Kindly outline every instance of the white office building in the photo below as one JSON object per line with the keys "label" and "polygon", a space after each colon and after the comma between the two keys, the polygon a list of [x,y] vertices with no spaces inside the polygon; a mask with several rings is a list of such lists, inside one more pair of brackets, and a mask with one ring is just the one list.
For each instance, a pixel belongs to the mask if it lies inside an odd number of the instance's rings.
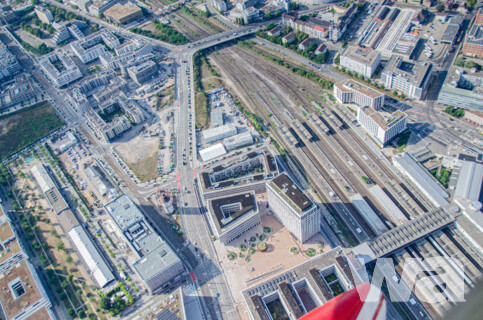
{"label": "white office building", "polygon": [[380,64],[381,53],[374,50],[365,50],[355,46],[350,46],[341,54],[340,59],[340,66],[364,76],[370,79]]}
{"label": "white office building", "polygon": [[386,65],[381,75],[381,80],[386,89],[395,89],[400,91],[405,94],[406,97],[419,100],[423,98],[429,85],[433,69],[433,64],[426,62],[421,64],[404,61],[401,57],[393,56]]}
{"label": "white office building", "polygon": [[334,87],[334,96],[336,97],[337,101],[343,104],[347,103],[350,104],[356,104],[360,106],[368,106],[376,110],[380,109],[384,104],[385,95],[384,94],[365,85],[359,82],[350,79],[348,80],[344,80],[335,84]]}
{"label": "white office building", "polygon": [[321,213],[320,208],[309,199],[294,183],[287,175],[286,173],[282,173],[267,184],[267,191],[268,201],[272,212],[279,221],[293,234],[303,243],[319,232],[321,223]]}
{"label": "white office building", "polygon": [[385,145],[395,137],[405,130],[407,127],[407,115],[404,113],[398,110],[392,114],[385,112],[378,112],[370,107],[359,107],[357,113],[357,119],[359,123],[376,141],[381,146]]}

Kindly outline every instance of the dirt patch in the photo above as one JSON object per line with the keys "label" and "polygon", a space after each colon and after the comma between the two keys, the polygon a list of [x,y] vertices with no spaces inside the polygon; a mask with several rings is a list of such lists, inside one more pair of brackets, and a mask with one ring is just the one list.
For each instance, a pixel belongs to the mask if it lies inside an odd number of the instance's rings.
{"label": "dirt patch", "polygon": [[122,158],[141,182],[145,182],[157,177],[157,163],[158,151],[159,137],[145,137],[141,135],[139,135],[125,142],[119,142],[113,143],[116,151]]}

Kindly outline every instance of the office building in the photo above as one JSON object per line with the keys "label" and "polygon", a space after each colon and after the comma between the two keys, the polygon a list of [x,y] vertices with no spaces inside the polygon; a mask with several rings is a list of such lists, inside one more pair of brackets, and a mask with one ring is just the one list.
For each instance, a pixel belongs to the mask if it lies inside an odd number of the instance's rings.
{"label": "office building", "polygon": [[483,111],[483,93],[482,89],[483,81],[483,72],[472,72],[468,73],[462,68],[452,67],[448,72],[444,83],[438,95],[438,103],[450,106],[473,110],[476,111]]}
{"label": "office building", "polygon": [[38,59],[40,66],[45,73],[50,79],[57,87],[62,87],[82,78],[82,74],[80,70],[74,62],[68,55],[67,53],[61,49],[58,49],[54,51],[39,58]]}
{"label": "office building", "polygon": [[223,139],[223,146],[224,144],[226,150],[228,151],[241,147],[253,144],[253,138],[250,132],[249,131],[245,131],[245,132]]}
{"label": "office building", "polygon": [[15,80],[14,83],[8,86],[1,98],[2,100],[0,104],[1,107],[6,107],[10,106],[27,101],[35,97],[35,93],[29,79],[26,74],[22,74],[15,76]]}
{"label": "office building", "polygon": [[245,233],[252,229],[261,223],[255,195],[254,191],[245,193],[237,194],[208,200],[208,215],[211,226],[215,236],[225,245],[235,240]]}
{"label": "office building", "polygon": [[237,134],[237,130],[236,126],[231,123],[225,125],[210,129],[204,130],[202,132],[203,137],[206,143],[214,142],[234,135]]}
{"label": "office building", "polygon": [[365,50],[361,48],[354,46],[350,46],[340,55],[340,66],[345,68],[360,75],[362,75],[367,78],[371,78],[374,73],[380,64],[381,53],[374,50]]}
{"label": "office building", "polygon": [[437,207],[444,207],[450,203],[446,200],[449,196],[449,195],[441,184],[426,170],[411,157],[408,153],[405,152],[397,156],[393,157],[393,163],[396,169],[403,174],[408,177],[421,192],[423,194]]}
{"label": "office building", "polygon": [[65,200],[60,190],[50,173],[47,169],[43,164],[38,164],[32,167],[31,172],[37,182],[38,185],[51,206],[53,210],[58,216],[62,211],[66,210],[70,207]]}
{"label": "office building", "polygon": [[126,195],[122,195],[105,206],[105,208],[112,220],[116,225],[119,238],[123,238],[137,257],[137,261],[131,265],[150,293],[154,293],[171,280],[179,276],[185,271],[181,261],[174,252],[168,245],[151,227],[144,217],[142,213],[132,201]]}
{"label": "office building", "polygon": [[384,85],[386,89],[393,89],[398,90],[405,94],[406,97],[419,100],[423,99],[432,78],[433,65],[429,62],[419,63],[414,63],[403,61],[403,59],[394,55],[386,65],[381,75],[381,81]]}
{"label": "office building", "polygon": [[145,62],[131,67],[127,69],[128,74],[134,82],[138,84],[139,85],[150,80],[156,75],[157,71],[157,65],[154,61],[150,60],[149,60]]}
{"label": "office building", "polygon": [[17,74],[21,71],[21,67],[15,56],[12,54],[5,44],[1,41],[0,42],[0,79],[2,79]]}
{"label": "office building", "polygon": [[101,55],[106,52],[105,46],[110,47],[108,48],[113,49],[121,45],[120,44],[119,39],[107,29],[102,29],[98,31],[93,33],[88,36],[71,44],[71,47],[73,51],[79,58],[83,63],[87,63],[98,58]]}
{"label": "office building", "polygon": [[344,80],[335,84],[334,85],[334,95],[338,102],[341,103],[356,104],[360,106],[366,106],[370,107],[375,110],[382,108],[384,104],[385,95],[378,91],[359,82],[350,79],[348,80]]}
{"label": "office building", "polygon": [[370,107],[359,107],[357,113],[357,121],[374,139],[381,147],[385,145],[402,132],[406,130],[407,126],[407,115],[399,110],[391,114],[386,112],[379,112]]}
{"label": "office building", "polygon": [[299,240],[303,243],[305,242],[320,231],[321,217],[321,213],[320,208],[309,199],[293,182],[286,173],[282,173],[267,184],[267,190],[268,202],[272,212],[279,221]]}
{"label": "office building", "polygon": [[110,8],[123,0],[94,0],[92,4],[89,5],[88,9],[91,14],[97,17],[105,12]]}
{"label": "office building", "polygon": [[112,23],[116,23],[120,25],[128,23],[143,17],[142,10],[137,6],[129,2],[125,5],[118,3],[113,6],[104,12],[105,17]]}
{"label": "office building", "polygon": [[479,58],[483,58],[483,12],[481,8],[479,8],[475,22],[468,33],[462,50],[463,55],[471,57]]}

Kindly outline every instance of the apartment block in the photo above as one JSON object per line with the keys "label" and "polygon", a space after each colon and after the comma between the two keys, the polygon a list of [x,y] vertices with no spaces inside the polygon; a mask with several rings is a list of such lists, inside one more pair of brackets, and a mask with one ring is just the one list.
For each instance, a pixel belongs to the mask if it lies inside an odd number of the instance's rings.
{"label": "apartment block", "polygon": [[14,55],[10,52],[6,45],[1,41],[0,42],[0,79],[4,78],[5,77],[9,77],[18,73],[21,71],[21,66]]}
{"label": "apartment block", "polygon": [[377,69],[380,64],[380,60],[381,56],[380,52],[373,50],[365,50],[361,48],[354,46],[349,46],[343,53],[340,57],[340,66],[357,73],[367,78],[371,78],[374,73]]}
{"label": "apartment block", "polygon": [[357,119],[359,123],[375,140],[380,146],[384,146],[407,128],[407,115],[398,110],[392,114],[385,112],[378,112],[370,107],[364,106],[358,108]]}
{"label": "apartment block", "polygon": [[147,55],[152,52],[152,46],[150,42],[147,42],[141,39],[132,39],[115,48],[115,55],[111,52],[105,52],[99,57],[101,62],[106,69],[110,69],[115,70],[120,68],[124,64],[143,55]]}
{"label": "apartment block", "polygon": [[467,35],[462,51],[463,55],[471,57],[479,58],[483,58],[483,12],[481,8],[478,11],[477,16],[473,25]]}
{"label": "apartment block", "polygon": [[73,51],[79,58],[83,63],[87,63],[98,58],[101,55],[106,52],[105,45],[112,49],[113,49],[121,45],[120,44],[119,39],[107,29],[102,29],[86,37],[71,44],[71,47]]}
{"label": "apartment block", "polygon": [[425,62],[423,63],[414,63],[405,61],[399,57],[393,56],[386,65],[381,75],[381,80],[386,89],[395,89],[404,93],[406,97],[419,100],[423,99],[432,77],[433,67],[432,63]]}
{"label": "apartment block", "polygon": [[68,55],[67,53],[61,49],[56,50],[43,56],[38,59],[40,65],[42,69],[57,87],[61,87],[75,81],[80,78],[82,78],[82,74],[80,70],[74,62]]}
{"label": "apartment block", "polygon": [[304,194],[302,190],[298,188],[285,172],[275,178],[269,183],[267,183],[267,192],[268,202],[272,212],[279,221],[298,239],[303,243],[319,232],[321,227],[321,212],[319,207],[315,204]]}
{"label": "apartment block", "polygon": [[376,110],[382,108],[384,104],[385,95],[382,93],[354,80],[350,79],[348,80],[344,80],[335,84],[334,87],[334,95],[339,103],[352,103],[356,104],[360,106],[368,106]]}
{"label": "apartment block", "polygon": [[143,63],[136,66],[131,67],[127,69],[128,74],[134,82],[140,85],[145,82],[146,82],[154,77],[153,76],[157,73],[158,67],[157,69],[157,64],[153,61],[149,60],[149,61]]}

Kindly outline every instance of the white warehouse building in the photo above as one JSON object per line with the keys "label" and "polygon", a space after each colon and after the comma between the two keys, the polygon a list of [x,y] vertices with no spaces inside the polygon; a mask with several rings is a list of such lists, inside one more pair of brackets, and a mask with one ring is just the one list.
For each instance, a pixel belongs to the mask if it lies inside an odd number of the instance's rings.
{"label": "white warehouse building", "polygon": [[340,55],[340,66],[364,76],[364,77],[371,78],[374,73],[377,69],[380,64],[380,60],[381,56],[380,52],[373,50],[364,50],[361,48],[354,46],[350,46]]}
{"label": "white warehouse building", "polygon": [[385,145],[407,128],[407,115],[404,113],[398,110],[392,114],[385,112],[378,112],[370,107],[359,107],[357,113],[357,118],[358,122],[370,135],[374,137],[377,143],[381,146]]}
{"label": "white warehouse building", "polygon": [[267,184],[267,194],[268,200],[271,210],[277,219],[293,234],[303,243],[319,232],[321,227],[321,213],[320,208],[309,199],[294,183],[287,175],[286,173],[282,173]]}
{"label": "white warehouse building", "polygon": [[227,151],[229,151],[235,149],[239,147],[245,146],[253,144],[253,138],[250,132],[248,131],[223,139],[223,144],[224,145]]}
{"label": "white warehouse building", "polygon": [[235,125],[231,123],[229,124],[224,125],[214,128],[205,130],[202,132],[205,142],[208,143],[214,142],[237,134],[237,129]]}
{"label": "white warehouse building", "polygon": [[376,110],[382,107],[384,104],[385,95],[359,82],[352,80],[344,80],[339,82],[334,85],[334,96],[336,97],[337,101],[343,104],[348,103],[352,103],[356,104],[360,106],[368,106]]}

